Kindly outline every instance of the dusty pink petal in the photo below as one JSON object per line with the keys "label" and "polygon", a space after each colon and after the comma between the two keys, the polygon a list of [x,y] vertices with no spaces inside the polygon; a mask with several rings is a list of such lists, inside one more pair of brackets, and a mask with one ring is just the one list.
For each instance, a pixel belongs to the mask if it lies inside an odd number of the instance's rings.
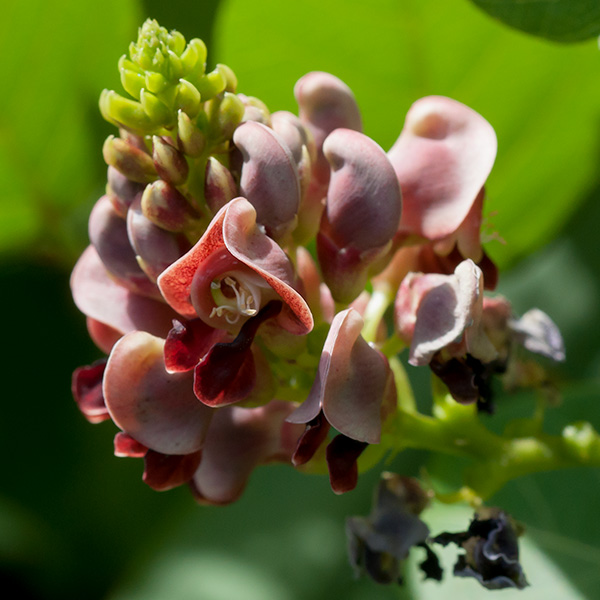
{"label": "dusty pink petal", "polygon": [[521,345],[529,351],[546,357],[558,362],[565,361],[565,346],[559,329],[546,313],[536,308],[528,310],[521,318],[515,320],[511,319],[509,323],[510,330]]}
{"label": "dusty pink petal", "polygon": [[[163,272],[158,280],[159,287],[168,303],[178,312],[189,319],[198,316],[210,324],[227,325],[216,318],[211,319],[210,315],[215,305],[210,292],[210,282],[220,274],[242,269],[256,275],[283,300],[285,306],[277,320],[284,329],[295,334],[306,334],[312,329],[313,321],[308,305],[293,286],[295,277],[292,264],[282,249],[256,225],[256,211],[245,198],[237,198],[231,201],[216,214],[204,235],[189,252]],[[194,303],[191,298],[193,282],[196,288]]]}
{"label": "dusty pink petal", "polygon": [[256,408],[231,407],[219,409],[211,425],[203,452],[202,460],[192,482],[192,489],[199,502],[218,505],[227,504],[236,500],[242,493],[254,468],[263,463],[274,461],[290,461],[294,446],[289,442],[299,438],[303,428],[284,422],[287,416],[294,406],[287,402],[273,401],[266,405]]}
{"label": "dusty pink petal", "polygon": [[401,192],[394,170],[387,156],[378,144],[362,133],[348,129],[336,129],[324,141],[323,152],[332,168],[325,212],[329,233],[339,247],[353,246],[362,252],[388,244],[396,234],[401,214]]}
{"label": "dusty pink petal", "polygon": [[165,369],[163,357],[164,341],[145,332],[132,332],[124,337],[115,345],[109,358],[104,377],[103,390],[106,404],[113,421],[125,432],[142,444],[153,450],[166,454],[191,454],[202,447],[213,412],[197,400],[193,392],[193,377],[191,372],[170,374]]}
{"label": "dusty pink petal", "polygon": [[495,357],[496,353],[491,343],[483,333],[480,326],[483,303],[483,279],[481,271],[471,260],[465,260],[457,266],[453,275],[426,274],[409,274],[401,285],[396,299],[395,308],[397,330],[410,344],[409,363],[418,366],[428,364],[435,353],[462,340],[464,344],[464,350],[487,362]]}
{"label": "dusty pink petal", "polygon": [[115,456],[122,457],[141,458],[145,456],[148,451],[147,447],[140,443],[129,435],[123,432],[119,432],[115,435],[114,442],[114,452]]}
{"label": "dusty pink petal", "polygon": [[109,354],[115,343],[122,337],[122,333],[115,329],[90,317],[86,317],[86,325],[91,339],[101,350],[107,354]]}
{"label": "dusty pink petal", "polygon": [[242,154],[243,162],[240,179],[240,193],[255,207],[257,223],[264,226],[268,235],[275,239],[279,239],[295,227],[300,203],[301,192],[299,175],[295,159],[284,140],[272,129],[260,123],[249,121],[240,125],[234,132],[233,141]]}
{"label": "dusty pink petal", "polygon": [[90,239],[107,271],[122,285],[136,293],[155,298],[161,298],[156,286],[147,276],[140,267],[128,237],[126,221],[118,214],[108,196],[102,196],[96,203],[90,215],[88,225]]}
{"label": "dusty pink petal", "polygon": [[473,110],[454,100],[439,96],[429,96],[421,99],[414,103],[407,115],[403,131],[388,154],[398,177],[403,196],[403,210],[399,231],[400,235],[418,235],[430,240],[439,240],[455,232],[468,215],[491,170],[496,156],[497,142],[494,130],[485,119]]}
{"label": "dusty pink petal", "polygon": [[169,455],[156,452],[152,450],[148,450],[144,457],[145,464],[143,477],[143,481],[153,489],[157,491],[165,491],[176,487],[190,481],[194,475],[200,463],[202,455],[202,450],[193,453],[182,455]]}
{"label": "dusty pink petal", "polygon": [[388,388],[389,368],[387,361],[378,351],[370,346],[360,335],[363,324],[363,319],[356,310],[350,308],[337,314],[333,321],[325,343],[319,364],[317,375],[307,399],[287,420],[294,423],[307,423],[315,418],[322,410],[328,422],[340,432],[353,439],[370,443],[379,443],[382,417],[381,412],[382,403]]}
{"label": "dusty pink petal", "polygon": [[168,305],[163,302],[133,293],[117,283],[108,273],[94,248],[90,245],[83,253],[74,268],[71,278],[71,289],[76,306],[87,316],[106,325],[123,334],[137,330],[146,331],[154,335],[165,337],[172,326],[172,321],[177,315]]}
{"label": "dusty pink petal", "polygon": [[106,407],[102,390],[102,381],[106,365],[106,358],[102,358],[90,365],[77,368],[73,373],[72,378],[72,393],[78,407],[86,419],[92,423],[99,423],[109,419],[110,416]]}
{"label": "dusty pink petal", "polygon": [[211,327],[198,318],[190,321],[173,320],[173,327],[166,338],[164,354],[166,370],[171,373],[188,371],[193,369],[215,344],[224,340],[226,334],[222,331]]}
{"label": "dusty pink petal", "polygon": [[313,167],[313,176],[320,184],[326,184],[329,180],[329,165],[323,154],[322,149],[324,140],[335,129],[344,128],[362,131],[362,122],[359,109],[351,89],[343,82],[332,74],[317,71],[308,73],[298,80],[294,88],[294,94],[299,107],[299,116],[301,120],[309,129],[314,139],[317,154],[315,163]]}

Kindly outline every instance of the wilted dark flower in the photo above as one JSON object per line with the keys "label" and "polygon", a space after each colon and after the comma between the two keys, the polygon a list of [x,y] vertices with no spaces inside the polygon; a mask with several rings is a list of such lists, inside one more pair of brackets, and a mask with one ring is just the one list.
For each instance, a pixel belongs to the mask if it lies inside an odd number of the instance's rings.
{"label": "wilted dark flower", "polygon": [[518,588],[523,590],[528,584],[519,561],[518,537],[521,533],[519,525],[505,512],[498,508],[483,508],[478,511],[466,532],[453,533],[445,532],[433,538],[433,542],[445,545],[453,543],[464,549],[465,553],[460,555],[454,567],[454,575],[461,577],[474,577],[485,587],[489,589]]}
{"label": "wilted dark flower", "polygon": [[371,514],[367,517],[351,517],[347,519],[346,528],[348,543],[349,560],[357,576],[367,574],[378,583],[387,584],[395,582],[402,583],[401,566],[413,546],[420,546],[426,549],[427,555],[426,560],[420,565],[424,572],[426,578],[441,580],[442,572],[436,557],[426,543],[429,532],[427,525],[418,516],[429,503],[429,496],[421,487],[416,479],[384,472],[375,493]]}

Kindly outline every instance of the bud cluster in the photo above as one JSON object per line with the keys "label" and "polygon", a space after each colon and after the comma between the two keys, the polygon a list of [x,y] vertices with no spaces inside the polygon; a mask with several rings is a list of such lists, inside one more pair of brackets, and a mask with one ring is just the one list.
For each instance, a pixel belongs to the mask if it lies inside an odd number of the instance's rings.
{"label": "bud cluster", "polygon": [[[526,386],[550,390],[550,376],[532,357],[536,354],[556,362],[565,359],[560,333],[546,314],[534,310],[517,319],[507,299],[483,293],[494,288],[499,274],[480,242],[485,183],[495,159],[496,138],[492,127],[477,113],[453,99],[431,96],[413,104],[397,142],[387,153],[363,132],[360,111],[350,87],[331,74],[311,71],[294,86],[299,113],[271,112],[261,100],[237,92],[234,72],[223,64],[206,73],[206,46],[147,20],[119,65],[122,85],[130,98],[105,89],[100,100],[101,113],[120,130],[104,142],[103,155],[108,167],[106,194],[97,201],[88,221],[90,242],[74,269],[71,282],[75,303],[86,316],[90,336],[107,357],[74,372],[73,391],[82,413],[93,423],[111,419],[119,429],[114,441],[117,456],[144,457],[144,482],[160,491],[186,483],[200,503],[225,504],[238,499],[256,465],[281,460],[307,472],[328,472],[333,491],[340,494],[356,487],[359,467],[372,465],[388,451],[411,446],[444,450],[449,413],[466,407],[493,412],[492,379],[501,378],[507,389]],[[406,345],[410,365],[429,366],[441,390],[452,400],[432,416],[417,413],[398,353]],[[428,533],[417,517],[422,508],[409,510],[421,543]],[[476,417],[461,435],[485,440]],[[473,479],[470,484],[478,498],[494,487]],[[353,549],[356,564],[364,559],[364,539]],[[433,425],[446,433],[437,437],[427,433]],[[491,437],[491,447],[501,453],[505,447]],[[352,534],[364,538],[356,521]],[[475,441],[470,456],[480,458]]]}

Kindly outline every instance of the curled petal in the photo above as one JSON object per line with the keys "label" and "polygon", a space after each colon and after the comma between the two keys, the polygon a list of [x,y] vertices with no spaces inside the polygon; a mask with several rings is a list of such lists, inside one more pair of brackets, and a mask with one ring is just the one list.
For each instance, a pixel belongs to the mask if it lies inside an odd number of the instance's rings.
{"label": "curled petal", "polygon": [[171,373],[188,371],[194,368],[216,343],[222,341],[225,332],[211,327],[198,318],[193,320],[182,322],[178,320],[173,320],[173,327],[166,338],[164,354],[166,370]]}
{"label": "curled petal", "polygon": [[86,419],[92,423],[98,423],[109,419],[110,416],[106,407],[102,390],[102,380],[106,365],[106,357],[93,363],[92,365],[80,367],[75,370],[72,377],[72,394],[80,410]]}
{"label": "curled petal", "polygon": [[497,147],[495,132],[486,120],[473,110],[454,100],[439,96],[430,96],[416,101],[408,112],[402,133],[388,154],[396,172],[403,194],[403,210],[399,231],[402,235],[416,235],[432,240],[438,240],[454,233],[465,220],[486,180],[494,163]]}
{"label": "curled petal", "polygon": [[519,342],[529,351],[546,357],[558,362],[565,360],[565,349],[563,340],[559,329],[546,313],[538,309],[532,309],[527,312],[518,320],[510,320],[509,325],[510,328]]}
{"label": "curled petal", "polygon": [[[292,334],[306,334],[312,329],[313,319],[307,304],[293,286],[295,277],[292,264],[282,249],[256,225],[256,211],[245,198],[235,198],[217,213],[202,238],[189,252],[163,272],[157,281],[166,301],[178,312],[189,319],[198,316],[210,325],[218,322],[210,316],[216,306],[210,292],[211,280],[218,275],[236,269],[240,266],[258,278],[284,301],[284,309],[277,318],[278,323]],[[192,304],[192,283],[202,281],[195,291],[195,300]],[[223,317],[217,324],[221,327],[228,327]]]}
{"label": "curled petal", "polygon": [[248,397],[256,382],[256,371],[252,343],[259,327],[267,319],[275,317],[281,310],[281,301],[268,303],[256,317],[248,320],[242,327],[238,335],[233,342],[215,344],[194,369],[194,391],[199,400],[211,407],[223,406],[237,402]]}
{"label": "curled petal", "polygon": [[301,432],[301,428],[286,423],[285,419],[293,408],[290,403],[273,401],[266,405],[256,408],[229,407],[218,410],[211,425],[203,452],[202,460],[192,482],[192,489],[199,502],[211,504],[227,504],[234,501],[241,495],[254,468],[260,464],[273,461],[289,461],[293,450],[293,444]]}
{"label": "curled petal", "polygon": [[160,299],[160,295],[154,283],[150,281],[137,262],[135,254],[128,237],[126,221],[118,214],[108,196],[103,196],[97,202],[91,212],[89,220],[89,237],[107,271],[122,285],[136,293]]}
{"label": "curled petal", "polygon": [[365,442],[357,441],[344,435],[337,435],[328,445],[326,451],[326,457],[330,478],[330,485],[335,494],[341,494],[350,491],[355,488],[358,480],[358,470],[357,461],[359,457],[366,448],[368,444]]}
{"label": "curled petal", "polygon": [[141,458],[145,456],[148,451],[147,447],[140,443],[129,435],[121,431],[116,434],[114,440],[114,455],[120,457],[124,457]]}
{"label": "curled petal", "polygon": [[71,275],[71,289],[76,306],[88,317],[114,329],[122,335],[137,330],[144,331],[162,337],[166,336],[171,327],[172,319],[177,316],[171,308],[163,302],[134,293],[114,281],[107,271],[93,246],[89,246],[80,257]]}
{"label": "curled petal", "polygon": [[148,450],[144,457],[144,468],[143,481],[153,489],[157,491],[165,491],[176,487],[190,481],[194,475],[201,461],[202,454],[201,450],[189,454],[181,455],[169,455],[160,453],[153,450]]}
{"label": "curled petal", "polygon": [[168,373],[165,369],[163,358],[164,340],[143,332],[132,332],[121,339],[114,347],[107,364],[103,387],[106,404],[113,421],[125,432],[142,444],[160,453],[181,455],[195,452],[202,447],[213,412],[198,401],[192,391],[192,373]]}
{"label": "curled petal", "polygon": [[401,194],[399,184],[391,164],[385,153],[378,144],[362,133],[348,129],[337,129],[324,140],[323,152],[330,164],[332,169],[325,213],[330,234],[340,247],[353,246],[362,252],[384,246],[391,241],[397,230],[401,212]]}
{"label": "curled petal", "polygon": [[362,121],[356,101],[350,88],[338,78],[328,73],[315,71],[307,74],[298,80],[294,88],[294,94],[299,107],[299,115],[302,122],[306,124],[314,139],[317,155],[313,170],[313,176],[320,184],[326,184],[329,180],[329,165],[323,154],[322,148],[325,138],[335,129],[344,128],[362,131]]}
{"label": "curled petal", "polygon": [[390,371],[385,357],[365,341],[360,334],[363,324],[363,319],[356,310],[351,308],[337,314],[333,321],[325,343],[319,364],[317,375],[307,399],[287,420],[294,423],[307,423],[315,418],[322,410],[328,422],[340,432],[355,440],[378,444],[380,438],[382,415],[382,404],[389,390]]}
{"label": "curled petal", "polygon": [[481,271],[470,259],[459,264],[453,275],[425,274],[409,274],[401,284],[395,303],[396,322],[398,331],[410,344],[409,362],[416,366],[428,364],[435,353],[448,346],[460,341],[465,333],[465,350],[487,362],[495,358],[496,350],[480,329],[479,324],[483,307],[483,284]]}
{"label": "curled petal", "polygon": [[272,129],[260,123],[249,121],[239,126],[234,133],[233,140],[237,148],[241,151],[243,159],[240,181],[240,193],[256,208],[257,222],[265,227],[267,233],[275,239],[279,239],[295,226],[300,202],[300,182],[296,162],[290,150],[280,136]]}

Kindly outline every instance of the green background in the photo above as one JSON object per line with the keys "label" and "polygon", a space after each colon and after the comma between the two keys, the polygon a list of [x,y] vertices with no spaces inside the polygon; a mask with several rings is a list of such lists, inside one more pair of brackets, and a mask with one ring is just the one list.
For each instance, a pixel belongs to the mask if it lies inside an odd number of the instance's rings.
{"label": "green background", "polygon": [[[70,395],[71,370],[101,356],[87,338],[83,317],[73,306],[68,285],[69,271],[87,242],[87,215],[106,184],[101,144],[112,129],[99,115],[97,100],[102,87],[119,89],[116,62],[147,16],[208,43],[210,63],[225,62],[237,72],[240,91],[263,98],[271,109],[296,110],[292,84],[308,70],[327,70],[352,86],[362,111],[366,132],[387,149],[396,139],[410,104],[427,93],[452,96],[479,111],[497,130],[499,154],[487,187],[486,222],[504,241],[491,240],[486,248],[503,269],[500,286],[521,313],[535,305],[548,312],[564,332],[568,361],[558,370],[565,401],[548,415],[547,430],[558,432],[566,423],[584,419],[600,427],[599,333],[600,273],[597,226],[600,221],[600,56],[595,39],[570,46],[557,44],[505,27],[466,0],[344,0],[285,3],[277,0],[174,2],[107,0],[96,3],[68,0],[8,2],[1,8],[0,54],[3,58],[0,91],[0,275],[3,369],[0,504],[0,582],[15,585],[14,598],[139,600],[264,600],[416,598],[423,599],[485,598],[489,593],[470,580],[420,583],[418,574],[403,588],[381,588],[366,580],[355,581],[345,556],[344,517],[368,512],[378,470],[363,475],[355,492],[337,498],[325,478],[306,476],[279,465],[256,470],[243,499],[228,508],[197,507],[185,488],[158,494],[141,483],[142,462],[112,456],[113,425],[90,425],[80,416]],[[528,525],[522,559],[532,587],[523,592],[495,592],[504,599],[596,598],[600,580],[600,521],[597,517],[600,482],[599,470],[585,469],[529,477],[509,484],[494,500]],[[469,515],[459,507],[425,514],[434,531],[464,528]],[[532,409],[528,396],[502,397],[491,427]],[[415,475],[428,456],[411,451],[384,468]],[[453,466],[438,458],[428,465],[432,474],[451,472]],[[415,374],[419,393],[426,396],[423,374]]]}

